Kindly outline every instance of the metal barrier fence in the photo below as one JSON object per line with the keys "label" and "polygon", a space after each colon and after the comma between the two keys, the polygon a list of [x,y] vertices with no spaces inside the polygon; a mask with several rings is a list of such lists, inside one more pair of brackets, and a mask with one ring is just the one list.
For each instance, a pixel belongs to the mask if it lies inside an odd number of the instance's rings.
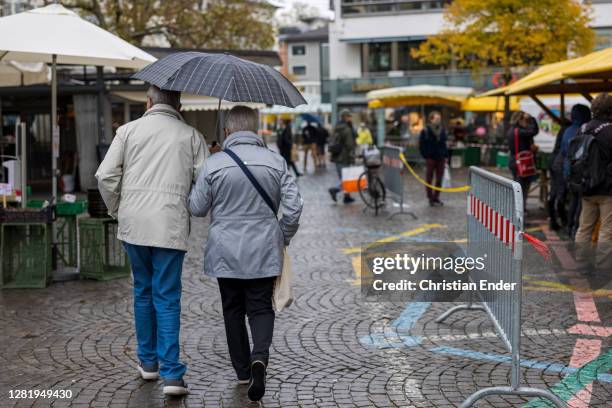
{"label": "metal barrier fence", "polygon": [[481,389],[467,398],[461,406],[463,408],[471,407],[477,400],[490,395],[520,395],[545,398],[551,401],[558,407],[567,407],[563,401],[547,390],[520,386],[520,357],[522,278],[522,260],[523,200],[521,187],[518,183],[476,167],[471,167],[469,173],[471,190],[468,196],[468,232],[467,257],[487,255],[489,268],[480,271],[473,269],[470,279],[476,283],[483,279],[496,282],[501,280],[518,284],[514,291],[501,291],[479,292],[479,304],[470,303],[453,307],[436,319],[437,324],[443,321],[450,315],[461,310],[483,310],[487,312],[504,344],[511,354],[511,386],[500,386]]}
{"label": "metal barrier fence", "polygon": [[399,214],[406,214],[410,215],[415,219],[417,219],[416,215],[411,212],[404,211],[404,181],[403,177],[404,165],[400,159],[401,147],[385,145],[382,149],[383,155],[383,180],[387,192],[391,192],[396,197],[399,204],[399,211],[390,215],[389,218]]}

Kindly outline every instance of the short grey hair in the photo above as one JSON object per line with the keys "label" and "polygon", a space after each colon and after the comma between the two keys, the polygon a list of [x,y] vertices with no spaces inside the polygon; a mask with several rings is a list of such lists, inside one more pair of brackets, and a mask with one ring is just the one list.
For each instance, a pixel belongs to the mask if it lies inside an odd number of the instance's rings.
{"label": "short grey hair", "polygon": [[225,122],[225,128],[229,134],[231,134],[240,131],[249,131],[257,133],[258,129],[258,117],[256,111],[246,106],[239,105],[232,108],[227,115]]}
{"label": "short grey hair", "polygon": [[151,101],[151,105],[162,104],[170,105],[171,106],[178,110],[180,106],[181,93],[177,91],[162,90],[158,87],[152,84],[147,91],[147,96]]}

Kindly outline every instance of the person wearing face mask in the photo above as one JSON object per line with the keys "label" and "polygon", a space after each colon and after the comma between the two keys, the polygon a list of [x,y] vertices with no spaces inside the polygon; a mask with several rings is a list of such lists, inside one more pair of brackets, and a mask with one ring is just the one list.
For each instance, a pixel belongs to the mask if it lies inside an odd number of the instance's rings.
{"label": "person wearing face mask", "polygon": [[[441,123],[442,118],[440,112],[436,111],[432,111],[428,117],[428,123],[425,128],[421,131],[419,142],[420,153],[426,162],[426,180],[428,184],[441,187],[445,164],[448,157],[447,140],[447,134]],[[444,205],[439,198],[440,192],[436,190],[426,187],[426,195],[431,207]],[[433,183],[435,175],[435,184]]]}

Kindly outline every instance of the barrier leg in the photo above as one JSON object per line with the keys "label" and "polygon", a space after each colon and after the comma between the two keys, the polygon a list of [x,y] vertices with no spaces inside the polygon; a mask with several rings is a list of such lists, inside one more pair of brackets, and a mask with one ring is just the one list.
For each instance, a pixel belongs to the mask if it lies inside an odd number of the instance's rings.
{"label": "barrier leg", "polygon": [[435,321],[437,323],[441,323],[448,317],[456,312],[463,310],[481,310],[485,311],[486,309],[481,305],[472,303],[468,303],[468,304],[459,305],[455,306],[448,310],[438,317]]}
{"label": "barrier leg", "polygon": [[550,392],[546,390],[536,388],[524,387],[515,388],[509,387],[490,387],[478,391],[469,396],[460,406],[460,408],[469,408],[480,399],[492,395],[521,395],[529,397],[538,397],[547,399],[553,403],[558,408],[567,408],[567,404],[558,397]]}

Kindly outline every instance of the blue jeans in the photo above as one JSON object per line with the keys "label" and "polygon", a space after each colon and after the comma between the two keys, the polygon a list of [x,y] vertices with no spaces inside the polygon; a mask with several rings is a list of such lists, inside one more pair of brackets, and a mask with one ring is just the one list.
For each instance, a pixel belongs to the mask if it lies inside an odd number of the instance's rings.
{"label": "blue jeans", "polygon": [[181,380],[186,370],[186,366],[179,362],[179,341],[181,302],[181,280],[182,266],[185,252],[178,250],[135,245],[124,243],[124,247],[130,259],[134,280],[134,309],[136,333],[138,346],[137,353],[140,362],[144,365],[160,365],[160,375],[165,379]]}

